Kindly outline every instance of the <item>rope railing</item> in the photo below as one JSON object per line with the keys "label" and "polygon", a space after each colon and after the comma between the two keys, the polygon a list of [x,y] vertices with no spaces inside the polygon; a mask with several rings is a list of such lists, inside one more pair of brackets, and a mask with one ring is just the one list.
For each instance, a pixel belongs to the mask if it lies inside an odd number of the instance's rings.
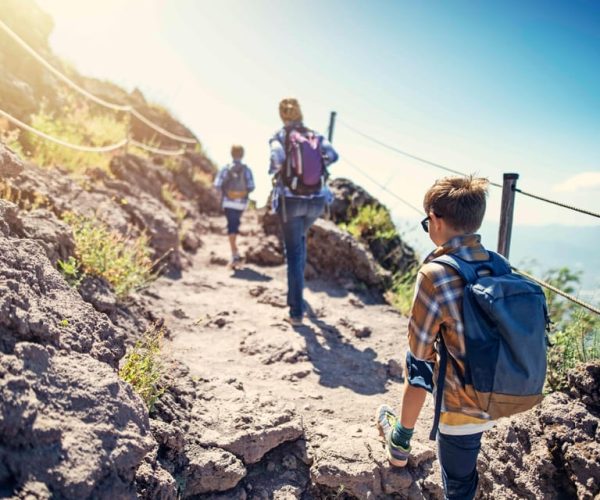
{"label": "rope railing", "polygon": [[[452,173],[463,176],[467,176],[467,174],[463,172],[426,159],[415,155],[383,142],[376,138],[364,133],[342,121],[341,124],[349,130],[387,149],[412,159],[436,168]],[[489,181],[490,184],[496,187],[502,188],[502,185],[491,181]]]}
{"label": "rope railing", "polygon": [[183,149],[175,150],[162,149],[139,142],[135,140],[130,140],[129,143],[133,146],[138,147],[146,151],[156,154],[170,156],[179,156],[184,154],[187,152]]}
{"label": "rope railing", "polygon": [[513,191],[517,192],[523,195],[561,207],[565,208],[581,213],[593,216],[594,217],[600,218],[600,213],[597,213],[583,209],[578,208],[573,206],[546,198],[530,193],[523,191],[519,188],[513,187]]}
{"label": "rope railing", "polygon": [[99,105],[115,111],[121,111],[129,113],[157,132],[171,139],[184,143],[193,144],[198,143],[195,139],[172,133],[161,127],[150,120],[143,115],[132,106],[114,103],[105,100],[89,92],[53,66],[17,34],[0,19],[0,28],[7,34],[37,61],[58,78],[85,97]]}
{"label": "rope railing", "polygon": [[177,141],[189,144],[196,144],[197,140],[184,137],[170,132],[149,120],[140,113],[136,109],[132,107],[130,111],[132,115],[154,130],[165,136]]}
{"label": "rope railing", "polygon": [[0,109],[0,116],[4,117],[18,127],[42,138],[68,148],[79,151],[94,153],[105,153],[114,151],[125,146],[129,142],[127,138],[125,138],[114,144],[103,146],[86,146],[73,144],[51,136],[26,124],[4,111]]}
{"label": "rope railing", "polygon": [[563,291],[552,285],[544,281],[539,279],[528,273],[511,266],[512,270],[520,274],[537,283],[547,289],[569,300],[578,305],[587,309],[595,314],[600,315],[600,308],[594,306],[568,293]]}
{"label": "rope railing", "polygon": [[[463,176],[468,176],[465,173],[426,159],[414,155],[379,140],[341,121],[342,126],[363,137],[387,149],[415,160],[426,164],[446,171],[452,173]],[[584,214],[590,215],[594,217],[600,218],[600,214],[598,213],[583,209],[567,204],[556,201],[537,195],[523,191],[515,186],[512,190],[529,197],[565,208]],[[490,181],[490,185],[501,188],[504,187],[500,184]]]}
{"label": "rope railing", "polygon": [[91,146],[79,145],[68,142],[50,135],[42,131],[36,129],[16,118],[0,108],[0,115],[18,127],[46,140],[77,151],[93,153],[108,153],[130,145],[134,146],[155,154],[170,156],[178,156],[187,153],[184,149],[173,150],[163,149],[148,145],[132,139],[125,138],[116,143],[104,146]]}
{"label": "rope railing", "polygon": [[420,215],[423,215],[423,210],[417,207],[406,200],[405,200],[392,191],[388,189],[385,185],[381,184],[359,167],[345,158],[341,158],[342,162],[348,165],[358,171],[364,176],[384,191],[386,192],[402,203],[416,212]]}

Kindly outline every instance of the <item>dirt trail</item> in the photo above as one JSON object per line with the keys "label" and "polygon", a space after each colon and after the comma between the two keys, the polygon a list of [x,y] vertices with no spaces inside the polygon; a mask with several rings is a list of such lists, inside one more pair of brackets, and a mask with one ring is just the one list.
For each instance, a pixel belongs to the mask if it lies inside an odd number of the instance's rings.
{"label": "dirt trail", "polygon": [[[302,418],[306,438],[314,454],[315,461],[337,458],[352,464],[357,474],[369,474],[372,467],[387,467],[373,418],[377,406],[385,401],[397,407],[401,400],[402,380],[395,370],[394,360],[401,365],[406,348],[407,319],[385,304],[369,304],[368,300],[332,282],[319,279],[308,281],[305,296],[310,312],[304,326],[294,329],[282,320],[286,314],[286,266],[266,267],[244,264],[240,270],[230,271],[225,264],[229,253],[227,240],[220,228],[225,224],[219,217],[210,220],[215,231],[203,236],[203,246],[195,256],[192,267],[178,279],[160,278],[146,293],[157,315],[164,316],[173,335],[168,347],[173,356],[187,365],[193,375],[223,387],[217,394],[221,404],[231,401],[230,412],[236,412],[244,400],[264,398],[286,404]],[[430,458],[433,448],[426,438],[432,414],[429,401],[415,436],[417,455]],[[243,229],[248,235],[241,238],[241,249],[255,241],[258,223],[253,213],[244,217]]]}

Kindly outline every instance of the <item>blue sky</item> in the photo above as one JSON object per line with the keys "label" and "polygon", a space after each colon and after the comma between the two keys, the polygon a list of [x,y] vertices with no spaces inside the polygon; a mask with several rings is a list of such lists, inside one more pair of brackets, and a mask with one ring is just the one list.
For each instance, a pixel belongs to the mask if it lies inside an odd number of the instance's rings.
{"label": "blue sky", "polygon": [[[55,31],[51,39],[54,50],[85,73],[112,80],[131,88],[138,86],[152,99],[167,106],[200,137],[215,162],[225,164],[232,142],[246,145],[246,159],[257,175],[259,203],[266,197],[270,185],[266,173],[268,158],[267,139],[280,124],[276,108],[281,97],[294,96],[301,100],[307,125],[325,131],[331,109],[340,116],[333,143],[343,156],[416,206],[421,206],[423,192],[444,173],[375,146],[344,127],[345,123],[409,152],[464,172],[477,172],[499,182],[504,171],[520,172],[520,188],[599,212],[600,178],[600,2],[584,1],[423,2],[411,1],[358,1],[188,0],[37,0],[55,19]],[[516,225],[594,225],[600,229],[598,220],[519,196],[515,211]],[[356,180],[393,208],[395,217],[413,223],[420,218],[341,161],[331,172]],[[492,187],[487,220],[498,221],[500,193]],[[527,237],[524,229],[514,237]]]}

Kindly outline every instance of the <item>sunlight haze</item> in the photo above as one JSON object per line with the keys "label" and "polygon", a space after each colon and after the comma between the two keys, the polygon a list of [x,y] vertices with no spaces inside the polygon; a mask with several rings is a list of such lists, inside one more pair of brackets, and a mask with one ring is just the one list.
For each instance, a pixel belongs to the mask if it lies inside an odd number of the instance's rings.
{"label": "sunlight haze", "polygon": [[[343,160],[349,160],[405,200],[420,208],[424,191],[445,172],[391,152],[350,131],[346,124],[387,144],[462,172],[477,173],[501,183],[503,172],[519,172],[521,189],[598,212],[600,155],[600,6],[591,2],[506,2],[500,3],[379,1],[375,2],[341,1],[315,2],[152,0],[101,1],[37,0],[56,20],[51,42],[54,51],[85,74],[115,81],[130,90],[139,87],[149,100],[163,104],[198,135],[212,159],[220,166],[228,162],[231,143],[244,144],[247,163],[254,169],[258,184],[256,199],[262,206],[271,186],[267,175],[269,137],[281,125],[276,108],[281,97],[294,96],[301,100],[306,124],[325,134],[332,109],[339,113],[333,141],[342,158],[332,169],[332,175],[350,177],[391,207],[396,219],[414,226],[421,216],[372,183]],[[596,219],[520,196],[516,202],[514,239],[527,237],[517,227],[530,224],[593,225],[600,228]],[[499,221],[500,190],[491,186],[487,222]]]}

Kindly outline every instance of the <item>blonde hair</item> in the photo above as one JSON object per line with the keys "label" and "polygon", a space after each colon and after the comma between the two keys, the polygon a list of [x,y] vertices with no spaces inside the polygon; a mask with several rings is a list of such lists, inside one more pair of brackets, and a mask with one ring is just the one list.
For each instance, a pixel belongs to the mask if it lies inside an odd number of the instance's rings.
{"label": "blonde hair", "polygon": [[423,206],[427,215],[431,212],[442,218],[453,228],[468,233],[473,233],[479,229],[482,223],[486,208],[486,201],[489,181],[483,177],[465,176],[447,177],[437,180],[424,196]]}
{"label": "blonde hair", "polygon": [[283,122],[301,122],[303,119],[302,111],[298,102],[296,98],[286,98],[280,101],[279,108],[279,113],[281,118]]}
{"label": "blonde hair", "polygon": [[233,159],[235,159],[240,160],[244,155],[244,150],[243,146],[239,145],[233,145],[231,148],[231,155]]}

